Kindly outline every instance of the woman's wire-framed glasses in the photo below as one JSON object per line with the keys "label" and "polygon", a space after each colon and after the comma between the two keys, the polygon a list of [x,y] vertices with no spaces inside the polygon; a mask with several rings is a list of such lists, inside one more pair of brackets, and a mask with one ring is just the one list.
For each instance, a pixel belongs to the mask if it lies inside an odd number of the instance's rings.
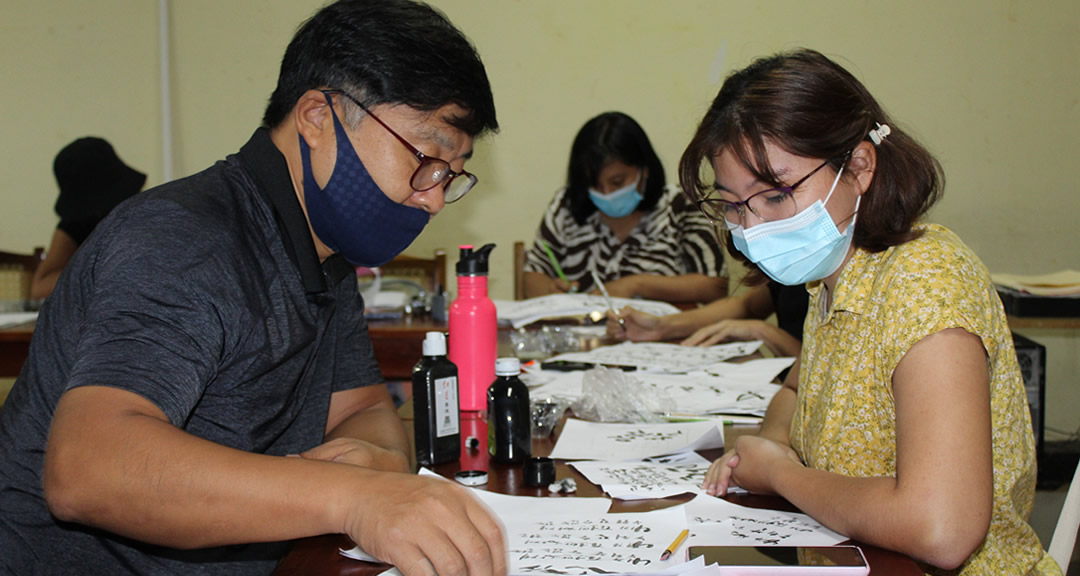
{"label": "woman's wire-framed glasses", "polygon": [[[799,186],[835,159],[835,157],[826,160],[792,185],[772,188],[755,193],[743,201],[731,201],[712,196],[697,199],[698,208],[712,221],[721,224],[730,229],[746,225],[747,212],[752,213],[764,223],[793,217],[799,210],[793,193]],[[842,158],[842,163],[846,161],[851,152],[849,151]]]}

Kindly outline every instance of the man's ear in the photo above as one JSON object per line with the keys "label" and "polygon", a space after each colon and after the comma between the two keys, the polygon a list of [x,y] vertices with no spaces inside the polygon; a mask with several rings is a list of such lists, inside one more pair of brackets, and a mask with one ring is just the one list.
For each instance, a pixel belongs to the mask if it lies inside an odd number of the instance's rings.
{"label": "man's ear", "polygon": [[850,158],[848,162],[848,169],[854,178],[859,190],[860,195],[866,192],[873,178],[876,167],[876,148],[869,141],[861,141],[853,150]]}
{"label": "man's ear", "polygon": [[308,90],[299,99],[294,109],[293,118],[297,132],[306,142],[313,151],[326,146],[333,146],[336,141],[331,109],[327,102],[327,96],[318,90]]}

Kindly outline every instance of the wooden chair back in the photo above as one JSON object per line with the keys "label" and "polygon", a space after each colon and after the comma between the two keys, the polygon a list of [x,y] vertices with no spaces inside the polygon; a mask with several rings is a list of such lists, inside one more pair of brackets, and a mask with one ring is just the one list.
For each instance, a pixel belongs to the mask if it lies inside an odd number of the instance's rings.
{"label": "wooden chair back", "polygon": [[44,248],[37,247],[32,254],[20,254],[0,251],[0,311],[22,311],[29,300],[31,283],[34,273],[44,256]]}
{"label": "wooden chair back", "polygon": [[525,244],[521,241],[516,241],[513,246],[513,262],[514,284],[514,296],[515,300],[525,300],[525,295],[524,268],[526,259]]}
{"label": "wooden chair back", "polygon": [[445,250],[436,250],[431,258],[422,258],[403,254],[399,255],[389,262],[379,267],[380,274],[384,279],[397,278],[413,281],[421,285],[428,294],[434,294],[437,286],[439,290],[447,290],[446,275],[446,262],[447,258]]}

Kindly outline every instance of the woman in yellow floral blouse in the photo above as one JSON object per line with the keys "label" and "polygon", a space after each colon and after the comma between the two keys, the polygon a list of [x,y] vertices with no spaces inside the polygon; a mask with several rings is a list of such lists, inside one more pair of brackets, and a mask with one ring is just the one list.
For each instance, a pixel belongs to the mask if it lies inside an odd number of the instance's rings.
{"label": "woman in yellow floral blouse", "polygon": [[[801,50],[758,60],[728,77],[679,163],[683,186],[705,213],[726,230],[729,251],[753,270],[785,285],[806,284],[811,296],[797,378],[790,378],[771,403],[759,437],[743,437],[709,469],[704,489],[722,495],[731,484],[754,492],[779,494],[830,528],[860,541],[901,552],[917,559],[930,574],[1061,574],[1027,522],[1034,496],[1036,452],[1025,393],[1006,319],[983,263],[945,227],[917,223],[941,194],[944,173],[934,157],[893,122],[857,78],[818,52]],[[701,165],[710,162],[716,181],[702,182]]]}

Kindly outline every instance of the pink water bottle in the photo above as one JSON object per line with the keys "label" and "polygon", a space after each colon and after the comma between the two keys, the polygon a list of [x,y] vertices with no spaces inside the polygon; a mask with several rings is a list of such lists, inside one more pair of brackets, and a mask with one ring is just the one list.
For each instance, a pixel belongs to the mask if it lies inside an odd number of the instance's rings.
{"label": "pink water bottle", "polygon": [[449,310],[449,359],[458,367],[460,410],[465,411],[485,411],[487,406],[486,392],[494,378],[497,325],[496,309],[487,292],[488,257],[496,245],[487,244],[474,252],[471,245],[460,246],[460,257],[456,266],[457,282],[457,295]]}

